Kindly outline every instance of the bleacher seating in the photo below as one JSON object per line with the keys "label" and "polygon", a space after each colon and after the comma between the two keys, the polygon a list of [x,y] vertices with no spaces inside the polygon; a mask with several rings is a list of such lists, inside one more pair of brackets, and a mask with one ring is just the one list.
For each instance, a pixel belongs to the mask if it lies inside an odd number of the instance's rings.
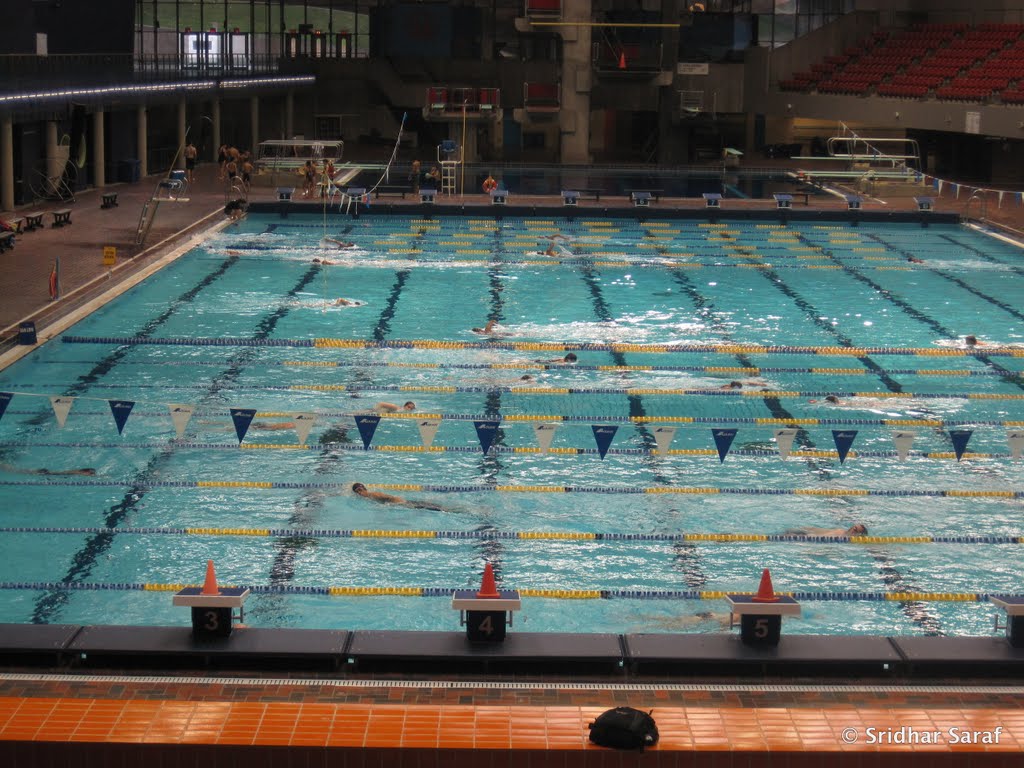
{"label": "bleacher seating", "polygon": [[1024,88],[1024,25],[987,23],[972,27],[961,23],[920,24],[902,31],[878,30],[857,46],[848,46],[842,54],[827,56],[812,65],[809,71],[797,72],[777,85],[782,91],[811,92],[866,96],[871,95],[920,99],[931,98],[977,101],[991,100],[997,97],[1007,103],[1021,103],[1020,95]]}

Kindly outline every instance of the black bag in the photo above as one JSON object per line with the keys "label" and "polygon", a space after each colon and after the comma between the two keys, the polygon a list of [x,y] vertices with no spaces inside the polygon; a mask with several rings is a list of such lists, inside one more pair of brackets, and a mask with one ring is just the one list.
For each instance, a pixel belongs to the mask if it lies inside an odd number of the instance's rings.
{"label": "black bag", "polygon": [[602,713],[590,726],[589,739],[597,745],[621,749],[640,749],[657,744],[659,737],[657,726],[651,714],[631,707],[618,707]]}

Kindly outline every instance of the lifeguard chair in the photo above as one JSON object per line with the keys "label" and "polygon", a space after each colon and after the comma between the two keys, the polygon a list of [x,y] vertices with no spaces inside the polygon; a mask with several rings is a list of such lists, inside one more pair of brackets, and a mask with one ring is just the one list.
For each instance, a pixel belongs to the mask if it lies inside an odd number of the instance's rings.
{"label": "lifeguard chair", "polygon": [[437,146],[437,160],[441,170],[441,194],[455,195],[457,186],[457,170],[462,161],[460,147],[454,140],[446,139]]}

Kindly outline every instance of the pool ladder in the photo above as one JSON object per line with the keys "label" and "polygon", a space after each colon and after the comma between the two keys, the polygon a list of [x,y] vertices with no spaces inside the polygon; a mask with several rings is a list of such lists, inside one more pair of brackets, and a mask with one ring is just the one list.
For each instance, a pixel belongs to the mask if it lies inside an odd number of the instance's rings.
{"label": "pool ladder", "polygon": [[985,197],[976,191],[968,200],[964,210],[963,217],[964,220],[970,220],[970,215],[971,203],[976,200],[979,201],[980,213],[979,221],[984,222],[987,218],[987,201]]}

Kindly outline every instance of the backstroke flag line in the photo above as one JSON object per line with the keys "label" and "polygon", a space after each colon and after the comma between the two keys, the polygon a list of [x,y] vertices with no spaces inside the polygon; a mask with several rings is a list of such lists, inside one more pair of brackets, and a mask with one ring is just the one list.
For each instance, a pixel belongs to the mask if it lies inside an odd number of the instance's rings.
{"label": "backstroke flag line", "polygon": [[177,439],[181,439],[194,412],[194,406],[185,404],[169,404],[168,406],[171,418],[175,428]]}
{"label": "backstroke flag line", "polygon": [[419,419],[418,426],[420,437],[424,447],[429,448],[432,444],[441,422],[441,419]]}
{"label": "backstroke flag line", "polygon": [[297,413],[293,414],[293,421],[298,440],[300,445],[305,445],[316,418],[314,413]]}
{"label": "backstroke flag line", "polygon": [[59,426],[63,428],[65,424],[68,414],[74,402],[74,398],[69,397],[51,396],[49,399]]}
{"label": "backstroke flag line", "polygon": [[246,434],[256,414],[256,409],[251,409],[231,408],[230,411],[231,418],[234,424],[239,443],[243,441]]}
{"label": "backstroke flag line", "polygon": [[791,452],[793,443],[798,430],[790,428],[783,428],[774,431],[774,436],[776,441],[779,454],[781,459],[785,460]]}
{"label": "backstroke flag line", "polygon": [[540,448],[540,453],[547,453],[549,449],[558,425],[554,423],[538,423],[533,425],[534,434]]}

